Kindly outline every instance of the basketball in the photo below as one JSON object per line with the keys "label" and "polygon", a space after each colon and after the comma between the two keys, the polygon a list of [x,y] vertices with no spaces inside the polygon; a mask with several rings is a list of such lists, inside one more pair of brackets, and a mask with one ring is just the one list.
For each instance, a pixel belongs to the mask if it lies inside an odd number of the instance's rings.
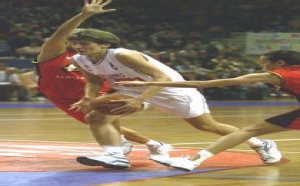
{"label": "basketball", "polygon": [[110,110],[121,106],[125,103],[115,102],[111,102],[111,100],[121,100],[130,98],[132,97],[120,94],[106,94],[108,95],[103,95],[95,98],[95,99],[91,101],[91,108],[96,111],[102,114],[109,115],[116,115],[112,113],[111,114]]}

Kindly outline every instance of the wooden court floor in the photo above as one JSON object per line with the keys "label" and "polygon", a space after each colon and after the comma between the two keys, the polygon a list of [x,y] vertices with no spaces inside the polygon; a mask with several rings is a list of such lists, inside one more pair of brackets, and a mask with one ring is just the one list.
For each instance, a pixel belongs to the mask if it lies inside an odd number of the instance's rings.
{"label": "wooden court floor", "polygon": [[[280,133],[262,136],[262,138],[271,139],[276,141],[285,159],[289,160],[288,163],[270,166],[262,166],[244,167],[233,169],[186,174],[150,178],[100,184],[91,184],[94,186],[99,185],[122,186],[153,186],[157,185],[166,186],[202,186],[211,185],[220,186],[224,185],[251,186],[282,186],[291,185],[296,186],[300,185],[300,149],[299,145],[300,135],[299,130]],[[23,141],[67,142],[94,143],[88,127],[67,116],[57,108],[51,107],[43,107],[41,103],[22,103],[21,108],[15,104],[10,105],[7,101],[0,109],[0,141]],[[201,149],[219,136],[209,133],[195,130],[190,126],[172,115],[167,114],[151,109],[126,117],[122,119],[122,125],[135,130],[154,139],[169,143],[178,148],[186,148]],[[280,100],[279,99],[270,101],[284,103],[276,105],[252,104],[237,104],[234,106],[230,106],[230,102],[221,102],[228,103],[224,105],[212,104],[211,108],[212,114],[218,121],[240,127],[259,122],[265,118],[297,108],[296,105],[285,104],[290,99]],[[244,144],[229,150],[233,152],[254,153]],[[4,174],[0,174],[0,185],[5,177],[1,178]],[[230,161],[235,162],[234,156]],[[4,158],[1,154],[0,148],[0,158]],[[139,144],[132,143],[137,147]],[[6,170],[0,170],[2,173]]]}

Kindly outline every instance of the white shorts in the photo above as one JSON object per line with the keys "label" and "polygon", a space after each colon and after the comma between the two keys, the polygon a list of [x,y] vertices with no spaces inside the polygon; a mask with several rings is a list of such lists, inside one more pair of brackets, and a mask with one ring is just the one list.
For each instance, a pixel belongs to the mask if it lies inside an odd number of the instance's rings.
{"label": "white shorts", "polygon": [[[157,109],[168,113],[173,114],[181,118],[185,118],[186,119],[196,117],[202,115],[206,113],[210,113],[210,111],[205,98],[204,97],[197,89],[191,88],[173,88],[172,91],[164,92],[156,95],[156,96],[149,98],[151,99],[146,100],[151,106]],[[130,96],[136,97],[139,95],[133,92],[117,91],[118,93],[123,94]]]}

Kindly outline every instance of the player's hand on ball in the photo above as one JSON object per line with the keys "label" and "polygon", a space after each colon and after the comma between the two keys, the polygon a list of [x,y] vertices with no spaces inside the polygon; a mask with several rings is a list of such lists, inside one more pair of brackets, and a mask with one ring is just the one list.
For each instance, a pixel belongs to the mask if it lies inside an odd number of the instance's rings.
{"label": "player's hand on ball", "polygon": [[100,96],[92,100],[90,106],[91,104],[91,109],[96,111],[102,114],[109,115],[125,115],[133,113],[139,111],[143,109],[143,106],[141,102],[129,96],[118,94],[114,93],[116,94],[109,94]]}
{"label": "player's hand on ball", "polygon": [[75,103],[71,105],[70,106],[69,110],[75,110],[75,112],[82,111],[80,112],[87,113],[91,111],[91,107],[90,105],[91,99],[89,98],[82,98],[82,99]]}
{"label": "player's hand on ball", "polygon": [[122,106],[115,108],[109,111],[115,115],[124,115],[129,114],[142,110],[143,107],[142,106],[143,103],[140,101],[136,99],[132,98],[128,99],[122,100],[113,100],[111,101],[115,103],[120,102],[124,103],[123,104]]}

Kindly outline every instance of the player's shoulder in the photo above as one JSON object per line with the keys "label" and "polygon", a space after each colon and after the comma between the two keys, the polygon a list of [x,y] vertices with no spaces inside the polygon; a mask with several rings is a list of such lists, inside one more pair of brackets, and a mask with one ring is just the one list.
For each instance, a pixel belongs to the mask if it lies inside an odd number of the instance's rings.
{"label": "player's shoulder", "polygon": [[136,55],[141,54],[137,51],[123,48],[117,48],[119,49],[115,49],[113,52],[113,55],[118,59],[122,59],[131,58],[135,56]]}
{"label": "player's shoulder", "polygon": [[128,55],[132,53],[132,52],[136,52],[136,51],[124,48],[118,48],[114,49],[109,49],[109,52],[107,53],[110,53],[114,55]]}

